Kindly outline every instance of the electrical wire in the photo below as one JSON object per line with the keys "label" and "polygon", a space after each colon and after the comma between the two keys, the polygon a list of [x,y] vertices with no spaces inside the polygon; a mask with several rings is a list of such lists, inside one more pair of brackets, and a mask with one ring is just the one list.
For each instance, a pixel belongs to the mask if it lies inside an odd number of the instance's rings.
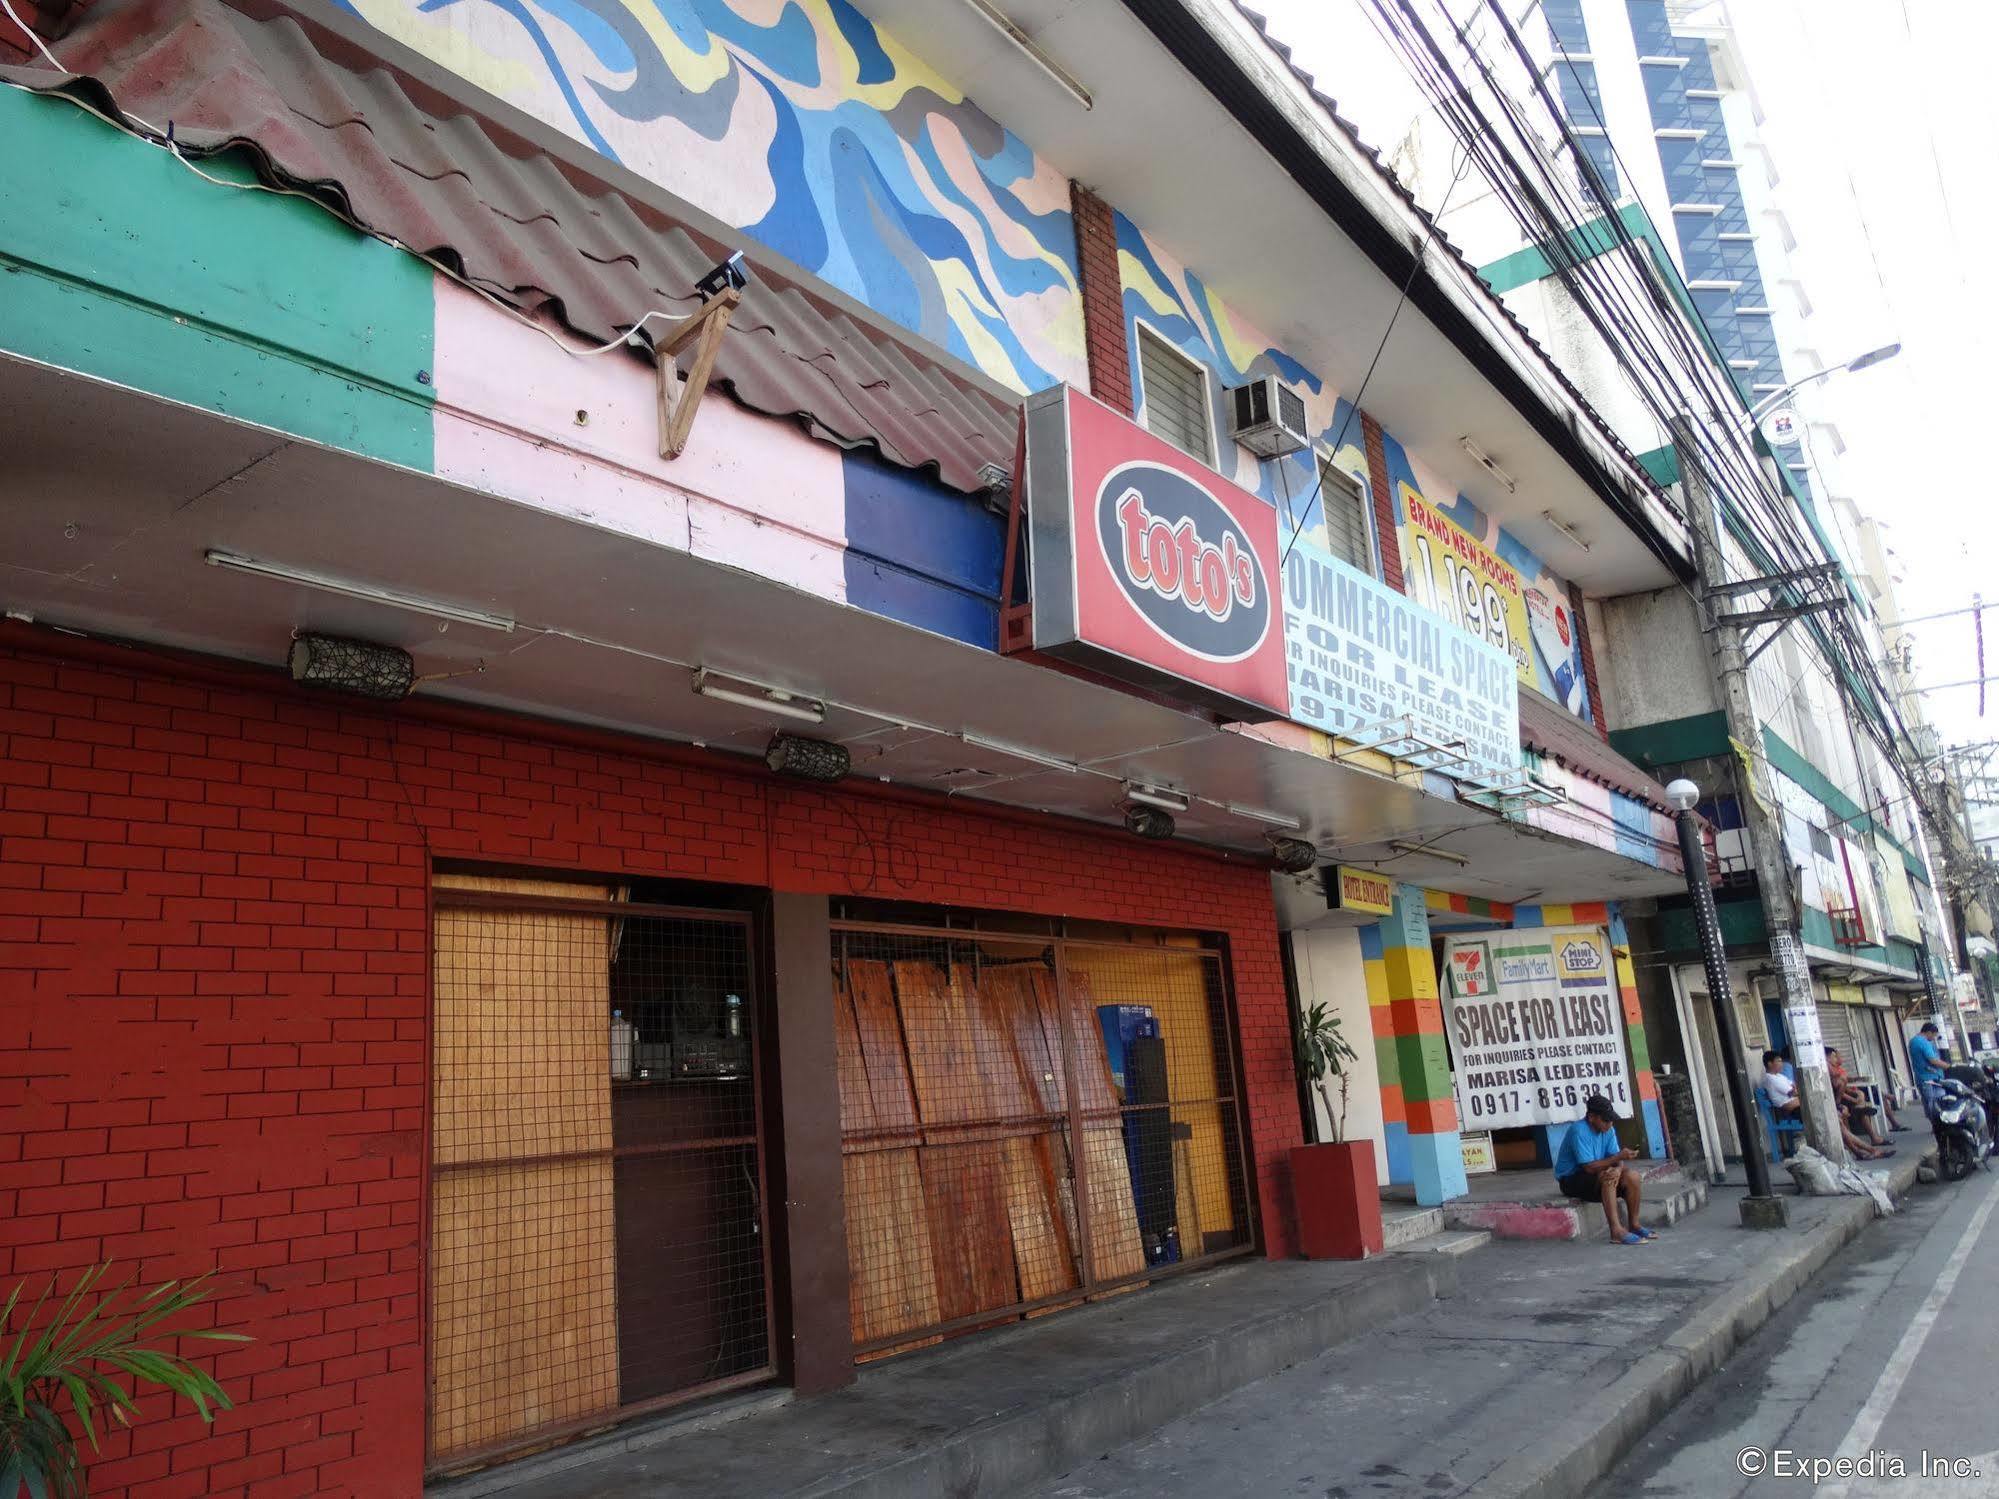
{"label": "electrical wire", "polygon": [[[1330,452],[1337,456],[1353,419],[1361,411],[1367,388],[1391,337],[1415,281],[1425,267],[1429,249],[1438,231],[1442,214],[1447,209],[1451,195],[1469,172],[1472,158],[1467,154],[1458,168],[1435,216],[1430,217],[1428,229],[1413,258],[1409,273],[1400,287],[1397,299],[1373,355],[1330,447]],[[1324,467],[1318,466],[1313,486],[1297,512],[1292,533],[1280,558],[1278,573],[1280,577],[1303,530],[1313,502],[1323,491]],[[1290,511],[1287,478],[1287,515]]]}

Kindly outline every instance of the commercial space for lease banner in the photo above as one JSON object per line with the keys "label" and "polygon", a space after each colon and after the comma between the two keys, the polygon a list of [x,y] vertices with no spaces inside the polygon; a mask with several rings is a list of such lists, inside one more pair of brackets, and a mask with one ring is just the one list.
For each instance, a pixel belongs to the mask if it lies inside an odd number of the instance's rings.
{"label": "commercial space for lease banner", "polygon": [[1621,1009],[1607,935],[1599,926],[1506,931],[1449,937],[1445,949],[1444,1016],[1455,1072],[1455,1093],[1462,1129],[1477,1131],[1510,1126],[1560,1124],[1582,1117],[1588,1096],[1604,1094],[1622,1117],[1632,1117],[1634,1105]]}

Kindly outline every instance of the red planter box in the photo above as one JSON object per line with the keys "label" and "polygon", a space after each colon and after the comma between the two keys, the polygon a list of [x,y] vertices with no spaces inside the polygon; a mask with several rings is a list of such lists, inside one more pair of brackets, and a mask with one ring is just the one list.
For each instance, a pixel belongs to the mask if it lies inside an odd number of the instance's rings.
{"label": "red planter box", "polygon": [[1381,1209],[1373,1143],[1365,1140],[1298,1146],[1289,1152],[1300,1253],[1307,1258],[1359,1259],[1382,1252],[1384,1246]]}

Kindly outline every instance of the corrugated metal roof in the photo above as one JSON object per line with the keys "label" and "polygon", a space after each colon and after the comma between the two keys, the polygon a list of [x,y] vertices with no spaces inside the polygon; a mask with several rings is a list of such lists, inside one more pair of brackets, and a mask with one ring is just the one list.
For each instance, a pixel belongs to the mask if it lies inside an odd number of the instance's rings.
{"label": "corrugated metal roof", "polygon": [[1543,756],[1553,758],[1575,775],[1642,801],[1656,811],[1668,812],[1664,788],[1649,774],[1609,746],[1592,727],[1536,692],[1522,689],[1519,697],[1520,731],[1523,744]]}
{"label": "corrugated metal roof", "polygon": [[73,78],[41,66],[0,67],[0,76],[42,91],[75,90],[102,107],[167,125],[189,154],[245,145],[272,180],[306,190],[355,222],[459,270],[466,278],[521,310],[545,310],[591,342],[605,343],[651,308],[684,313],[699,305],[692,284],[732,249],[742,248],[757,273],[729,327],[714,378],[746,407],[800,420],[817,435],[847,446],[872,445],[896,465],[933,469],[952,488],[977,492],[980,465],[1011,462],[1019,409],[928,358],[918,343],[858,322],[831,301],[762,268],[754,245],[721,245],[527,143],[377,59],[336,61],[320,49],[325,36],[275,6],[257,18],[214,0],[98,0],[56,45]]}

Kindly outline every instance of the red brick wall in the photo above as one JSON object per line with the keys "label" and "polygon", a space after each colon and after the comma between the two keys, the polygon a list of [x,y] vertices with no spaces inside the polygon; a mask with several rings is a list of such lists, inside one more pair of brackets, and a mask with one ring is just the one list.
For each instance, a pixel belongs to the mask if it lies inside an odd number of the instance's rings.
{"label": "red brick wall", "polygon": [[1399,539],[1382,429],[1378,423],[1362,411],[1361,419],[1384,581],[1397,590],[1406,592],[1405,579],[1399,547]]}
{"label": "red brick wall", "polygon": [[1268,874],[1253,866],[1034,818],[977,813],[934,800],[799,789],[696,753],[522,723],[418,704],[385,713],[297,695],[280,679],[96,648],[57,657],[9,626],[0,656],[0,1286],[112,1258],[150,1281],[219,1267],[228,1282],[213,1317],[257,1341],[214,1358],[237,1407],[208,1430],[154,1399],[136,1429],[109,1437],[91,1475],[98,1499],[234,1495],[415,1495],[422,1465],[424,1388],[420,1298],[428,964],[427,879],[432,857],[470,857],[1202,928],[1225,933],[1233,955],[1262,1223],[1270,1253],[1290,1252],[1278,1169],[1300,1131]]}
{"label": "red brick wall", "polygon": [[1126,415],[1136,415],[1113,212],[1105,202],[1079,183],[1072,181],[1071,186],[1091,394]]}
{"label": "red brick wall", "polygon": [[1579,586],[1571,582],[1567,588],[1571,615],[1580,640],[1583,671],[1593,724],[1600,736],[1608,741],[1609,729],[1605,715],[1603,698],[1599,687],[1591,633],[1588,622],[1584,596]]}

